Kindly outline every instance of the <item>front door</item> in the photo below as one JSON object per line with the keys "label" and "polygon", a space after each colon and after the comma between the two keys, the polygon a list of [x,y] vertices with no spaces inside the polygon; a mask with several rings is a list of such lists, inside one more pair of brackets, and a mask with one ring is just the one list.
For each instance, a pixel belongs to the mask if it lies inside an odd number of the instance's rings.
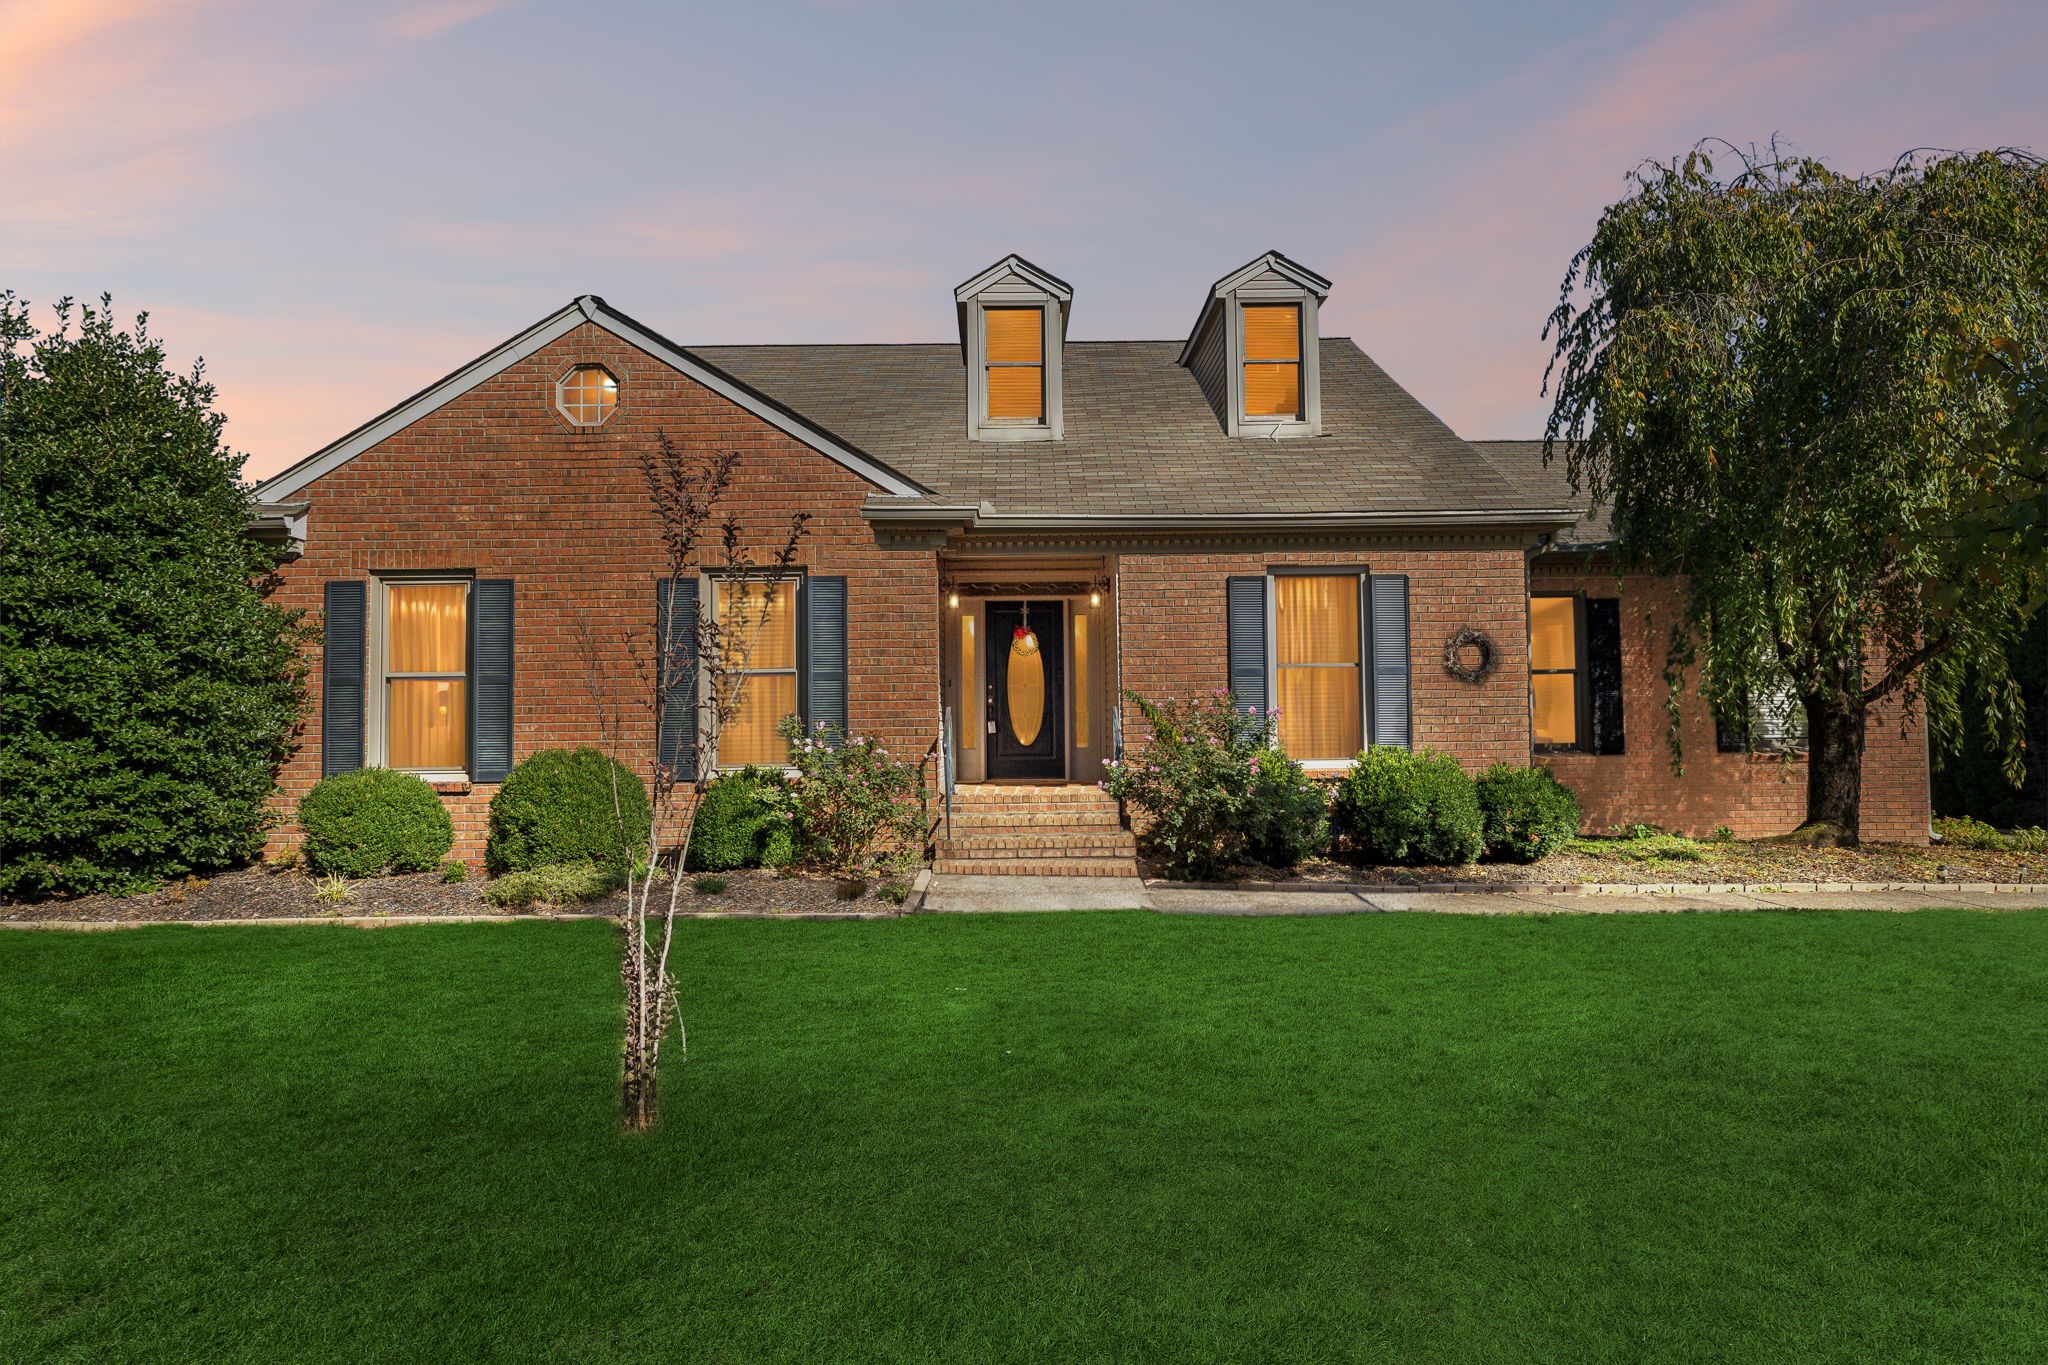
{"label": "front door", "polygon": [[1056,601],[992,601],[986,604],[986,659],[988,739],[987,774],[990,780],[1023,779],[1061,779],[1065,778],[1064,703],[1064,602]]}

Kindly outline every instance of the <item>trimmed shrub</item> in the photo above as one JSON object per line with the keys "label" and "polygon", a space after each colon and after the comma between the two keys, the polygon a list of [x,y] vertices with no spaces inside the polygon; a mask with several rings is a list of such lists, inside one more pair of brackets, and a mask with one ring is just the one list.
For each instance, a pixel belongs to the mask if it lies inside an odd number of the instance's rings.
{"label": "trimmed shrub", "polygon": [[1504,862],[1530,863],[1553,854],[1578,834],[1583,812],[1574,793],[1560,783],[1548,768],[1501,763],[1488,768],[1476,782],[1476,793],[1483,820],[1482,835],[1487,856]]}
{"label": "trimmed shrub", "polygon": [[1330,837],[1328,791],[1276,747],[1268,747],[1260,751],[1246,805],[1247,860],[1271,868],[1291,868],[1310,857],[1328,850]]}
{"label": "trimmed shrub", "polygon": [[1339,788],[1332,815],[1333,827],[1357,854],[1376,864],[1457,865],[1476,861],[1483,846],[1483,823],[1474,782],[1450,755],[1426,749],[1414,752],[1391,748],[1373,748],[1361,753]]}
{"label": "trimmed shrub", "polygon": [[768,865],[771,841],[781,836],[775,851],[785,864],[795,856],[788,815],[776,805],[769,793],[782,791],[788,784],[780,770],[752,766],[721,775],[709,783],[700,797],[691,834],[686,866],[691,871],[723,871]]}
{"label": "trimmed shrub", "polygon": [[494,879],[483,888],[482,897],[488,904],[518,909],[535,903],[574,904],[601,899],[624,886],[624,874],[616,868],[591,862],[553,864],[512,872]]}
{"label": "trimmed shrub", "polygon": [[436,869],[453,845],[451,816],[427,782],[413,774],[373,767],[326,778],[310,790],[300,804],[297,819],[305,834],[304,855],[314,873],[359,878],[391,873],[413,873]]}
{"label": "trimmed shrub", "polygon": [[[634,851],[644,850],[651,824],[650,802],[642,779],[592,746],[538,751],[515,765],[490,802],[486,866],[495,875],[554,865],[584,863],[624,867]],[[624,845],[621,839],[620,818],[624,818]]]}

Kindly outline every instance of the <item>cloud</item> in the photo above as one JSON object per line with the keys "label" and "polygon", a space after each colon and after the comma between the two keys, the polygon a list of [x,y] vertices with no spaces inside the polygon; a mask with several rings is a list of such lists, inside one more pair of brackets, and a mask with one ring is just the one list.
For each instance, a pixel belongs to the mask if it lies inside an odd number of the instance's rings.
{"label": "cloud", "polygon": [[[1950,41],[1985,31],[1988,6],[1943,0],[1883,7],[1739,0],[1696,8],[1645,29],[1625,19],[1573,49],[1540,57],[1494,88],[1408,119],[1372,145],[1377,157],[1402,149],[1458,168],[1338,264],[1339,289],[1329,313],[1459,431],[1470,436],[1533,435],[1548,409],[1538,392],[1550,348],[1539,336],[1571,254],[1586,241],[1603,206],[1623,195],[1626,173],[1646,158],[1667,159],[1708,135],[1760,141],[1782,131],[1802,150],[1853,170],[1873,169],[1909,147],[1935,142],[1970,146],[2048,138],[2048,96],[2036,93],[1991,119],[1981,93],[2002,83],[2037,91],[2016,53],[2042,50],[2013,33],[2011,47],[1987,57],[1978,41]],[[2011,14],[2010,20],[2048,40],[2041,15]]]}
{"label": "cloud", "polygon": [[444,3],[409,7],[387,21],[387,30],[402,38],[417,41],[432,39],[463,25],[508,7],[514,0],[445,0]]}

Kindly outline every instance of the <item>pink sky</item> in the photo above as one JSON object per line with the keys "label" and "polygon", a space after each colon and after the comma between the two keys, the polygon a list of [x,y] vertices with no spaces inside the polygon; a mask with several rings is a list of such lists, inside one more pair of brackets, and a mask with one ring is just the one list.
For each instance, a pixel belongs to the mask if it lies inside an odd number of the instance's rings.
{"label": "pink sky", "polygon": [[582,292],[596,292],[684,343],[944,339],[953,283],[1014,249],[1075,283],[1074,337],[1178,337],[1212,278],[1272,246],[1334,279],[1325,330],[1350,335],[1466,436],[1531,435],[1543,423],[1541,327],[1569,257],[1640,159],[1678,155],[1699,138],[1784,139],[1847,170],[1873,169],[1910,147],[2048,146],[2048,6],[2026,0],[1848,3],[1735,0],[1685,5],[1450,0],[1424,7],[1268,3],[1255,14],[1225,5],[760,3],[700,11],[650,4],[593,9],[487,0],[280,5],[252,0],[9,0],[1,4],[0,284],[40,304],[111,290],[121,311],[146,309],[181,361],[203,354],[253,475],[279,470]]}

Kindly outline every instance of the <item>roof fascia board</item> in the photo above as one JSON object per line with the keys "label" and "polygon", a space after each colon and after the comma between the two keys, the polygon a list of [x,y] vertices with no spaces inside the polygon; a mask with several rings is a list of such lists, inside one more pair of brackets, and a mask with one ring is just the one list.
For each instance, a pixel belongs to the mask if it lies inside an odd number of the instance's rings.
{"label": "roof fascia board", "polygon": [[603,303],[587,294],[374,419],[255,487],[254,496],[264,502],[282,501],[374,446],[472,390],[588,322],[641,349],[895,496],[918,496],[930,491]]}
{"label": "roof fascia board", "polygon": [[1013,252],[955,288],[956,302],[964,302],[974,297],[1005,276],[1014,274],[1065,304],[1071,302],[1073,291],[1070,284],[1035,266]]}
{"label": "roof fascia board", "polygon": [[1277,530],[1483,526],[1540,528],[1573,525],[1582,514],[1572,509],[1462,510],[1309,513],[1179,514],[1002,514],[988,505],[888,504],[871,501],[863,507],[863,517],[872,523],[946,525],[995,531],[1084,531],[1107,530],[1188,531]]}
{"label": "roof fascia board", "polygon": [[1333,286],[1331,281],[1276,251],[1269,250],[1246,264],[1228,273],[1213,284],[1192,329],[1182,345],[1177,364],[1185,366],[1214,315],[1227,296],[1252,277],[1269,269],[1281,275],[1315,297],[1318,303],[1324,301]]}
{"label": "roof fascia board", "polygon": [[514,364],[534,354],[589,319],[579,300],[553,313],[530,328],[260,484],[254,490],[255,499],[266,502],[282,501],[384,440],[472,390]]}

